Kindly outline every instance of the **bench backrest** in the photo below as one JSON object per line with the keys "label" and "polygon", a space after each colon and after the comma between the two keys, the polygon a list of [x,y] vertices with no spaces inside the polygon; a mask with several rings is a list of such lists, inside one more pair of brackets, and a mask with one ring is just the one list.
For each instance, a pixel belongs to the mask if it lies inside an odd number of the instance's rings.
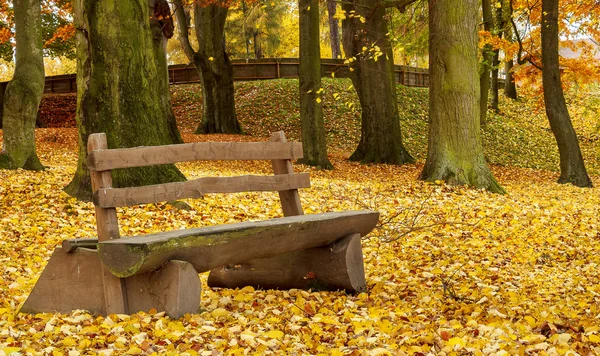
{"label": "bench backrest", "polygon": [[[303,157],[302,143],[287,142],[283,132],[272,133],[270,142],[209,142],[143,147],[108,149],[105,133],[91,134],[88,140],[88,159],[87,164],[91,174],[98,229],[99,240],[119,238],[115,207],[120,207],[190,198],[198,198],[207,193],[226,193],[256,191],[279,191],[284,216],[303,215],[297,189],[310,187],[309,173],[294,174],[290,160]],[[197,160],[271,160],[274,172],[273,176],[248,175],[233,177],[206,177],[184,182],[178,182],[127,188],[113,188],[110,172],[113,169],[177,163]]]}

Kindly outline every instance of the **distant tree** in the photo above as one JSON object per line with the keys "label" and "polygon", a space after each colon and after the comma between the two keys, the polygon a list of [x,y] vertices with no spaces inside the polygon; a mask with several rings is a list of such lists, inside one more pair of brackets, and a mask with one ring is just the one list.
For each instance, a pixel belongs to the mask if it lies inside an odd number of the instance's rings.
{"label": "distant tree", "polygon": [[[505,96],[511,99],[515,100],[519,97],[517,95],[516,84],[513,75],[514,58],[510,57],[505,59],[505,79],[504,90]],[[513,30],[512,25],[512,15],[513,11],[512,6],[512,1],[508,1],[502,8],[507,10],[503,16],[504,22],[504,36],[506,40],[510,42],[514,42]]]}
{"label": "distant tree", "polygon": [[[499,72],[500,60],[499,56],[500,52],[499,48],[495,48],[493,51],[492,63],[491,92],[491,101],[490,106],[494,111],[498,112],[499,108]],[[503,9],[502,2],[500,1],[496,3],[494,11],[493,29],[492,34],[498,38],[502,38],[503,34],[504,23],[503,18]]]}
{"label": "distant tree", "polygon": [[321,61],[319,37],[319,0],[299,0],[300,42],[300,57],[299,80],[303,151],[304,157],[300,162],[326,169],[334,168],[327,157],[326,137],[324,126],[323,111],[321,102],[322,98],[321,75]]}
{"label": "distant tree", "polygon": [[[490,76],[493,52],[492,47],[487,43],[482,49],[482,60],[479,71],[480,77],[480,100],[479,104],[480,112],[480,126],[485,128],[487,121],[487,113],[490,84]],[[493,23],[491,0],[482,0],[483,28],[486,31],[491,31]]]}
{"label": "distant tree", "polygon": [[430,64],[429,119],[428,153],[427,160],[419,178],[428,181],[442,180],[454,185],[467,185],[487,189],[493,192],[504,193],[503,189],[495,180],[484,158],[480,134],[479,112],[478,108],[479,90],[477,48],[477,25],[478,11],[477,0],[429,0]]}
{"label": "distant tree", "polygon": [[13,78],[7,86],[4,96],[3,118],[2,116],[4,134],[3,143],[3,149],[0,155],[0,168],[9,169],[22,168],[32,170],[40,170],[44,168],[40,162],[36,152],[35,137],[35,127],[37,114],[45,83],[41,26],[41,7],[40,0],[13,0],[16,48],[15,71]]}
{"label": "distant tree", "polygon": [[[91,184],[86,162],[87,158],[86,145],[88,137],[91,133],[105,132],[109,148],[162,145],[174,143],[161,99],[164,94],[161,79],[164,74],[157,67],[150,19],[153,14],[147,0],[114,1],[74,0],[78,62],[77,77],[78,99],[76,119],[78,126],[80,147],[77,169],[72,181],[64,190],[71,195],[83,199],[91,199]],[[173,165],[164,165],[112,171],[113,183],[117,187],[152,184],[186,180],[181,172]]]}
{"label": "distant tree", "polygon": [[150,26],[152,34],[155,63],[159,74],[157,77],[159,89],[160,101],[160,105],[164,115],[168,120],[170,136],[174,143],[184,143],[178,128],[175,115],[172,109],[169,84],[167,55],[166,48],[168,39],[173,37],[174,33],[174,22],[171,13],[171,9],[167,0],[148,0],[150,8]]}
{"label": "distant tree", "polygon": [[558,0],[542,0],[542,23],[541,30],[542,52],[542,75],[545,107],[552,131],[556,139],[559,151],[561,172],[558,183],[569,183],[581,187],[592,187],[592,183],[587,173],[579,145],[577,136],[572,124],[570,116],[566,105],[560,76],[559,57],[558,17],[559,13]]}
{"label": "distant tree", "polygon": [[415,161],[405,148],[402,141],[396,94],[396,86],[393,74],[393,54],[388,35],[385,6],[397,6],[402,9],[413,0],[383,2],[372,0],[351,0],[342,2],[342,8],[348,16],[342,22],[344,52],[350,63],[352,81],[360,102],[362,111],[361,136],[358,148],[351,156],[351,160],[372,163],[402,164]]}
{"label": "distant tree", "polygon": [[339,26],[339,22],[336,16],[337,8],[337,0],[327,0],[327,7],[329,27],[329,32],[330,44],[332,52],[332,58],[336,59],[342,56],[340,43]]}
{"label": "distant tree", "polygon": [[175,0],[174,3],[178,27],[180,31],[180,42],[187,57],[195,66],[201,77],[203,100],[203,119],[196,131],[197,134],[207,133],[228,133],[233,134],[242,132],[236,115],[234,95],[233,72],[231,61],[224,47],[224,30],[229,6],[226,0],[216,0],[209,4],[193,2],[194,24],[199,49],[195,51],[190,42],[188,33],[189,13],[185,11],[183,0]]}

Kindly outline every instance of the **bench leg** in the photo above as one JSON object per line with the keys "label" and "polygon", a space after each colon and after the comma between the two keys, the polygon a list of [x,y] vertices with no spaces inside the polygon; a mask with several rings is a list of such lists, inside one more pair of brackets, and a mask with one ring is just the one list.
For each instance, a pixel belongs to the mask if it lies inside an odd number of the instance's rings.
{"label": "bench leg", "polygon": [[211,271],[208,280],[208,285],[212,287],[239,288],[237,287],[251,286],[264,289],[289,289],[294,288],[324,290],[345,290],[352,293],[366,291],[366,285],[360,235],[355,234],[344,237],[333,244],[327,246],[296,251],[269,258],[255,259],[239,265],[228,265]]}
{"label": "bench leg", "polygon": [[[68,313],[77,309],[82,309],[98,315],[106,315],[106,309],[104,299],[101,262],[95,250],[79,248],[68,254],[63,248],[57,247],[54,252],[32,291],[20,311],[27,313],[51,312]],[[140,311],[148,311],[153,308],[163,311],[172,318],[178,318],[187,313],[196,313],[200,304],[201,284],[197,273],[190,263],[179,261],[170,261],[158,270],[126,278],[128,313],[134,313]]]}

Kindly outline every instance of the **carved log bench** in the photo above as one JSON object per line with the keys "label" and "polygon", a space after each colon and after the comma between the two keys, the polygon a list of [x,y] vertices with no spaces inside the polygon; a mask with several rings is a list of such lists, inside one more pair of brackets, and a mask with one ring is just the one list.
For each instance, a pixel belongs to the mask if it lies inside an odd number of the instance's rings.
{"label": "carved log bench", "polygon": [[[57,247],[29,297],[21,309],[22,312],[69,312],[75,309],[85,309],[97,314],[130,313],[152,309],[163,310],[175,318],[197,311],[200,303],[201,284],[197,273],[210,271],[208,285],[219,287],[239,287],[249,285],[262,288],[313,288],[362,292],[366,286],[360,239],[371,231],[377,223],[379,214],[371,211],[352,211],[303,215],[297,188],[310,188],[309,174],[305,173],[294,174],[290,160],[303,157],[301,143],[286,142],[282,131],[272,134],[271,142],[253,143],[200,143],[119,149],[108,149],[105,134],[91,134],[88,141],[88,161],[94,194],[98,239],[65,240],[61,247]],[[230,193],[247,191],[278,191],[285,217],[256,222],[246,222],[120,238],[116,208],[188,198],[199,198],[208,193]],[[110,170],[197,160],[271,160],[275,176],[206,177],[184,182],[125,188],[113,188]]]}

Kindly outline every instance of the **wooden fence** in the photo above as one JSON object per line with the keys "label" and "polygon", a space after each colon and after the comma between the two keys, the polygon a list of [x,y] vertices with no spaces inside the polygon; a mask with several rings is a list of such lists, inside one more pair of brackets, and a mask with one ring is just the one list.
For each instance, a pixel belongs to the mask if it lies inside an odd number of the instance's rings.
{"label": "wooden fence", "polygon": [[[240,59],[232,61],[234,77],[235,81],[243,81],[288,78],[298,78],[299,68],[299,62],[297,58],[271,58],[259,60],[251,59]],[[415,87],[429,87],[429,75],[427,69],[395,65],[395,78],[397,83]],[[45,88],[45,93],[71,93],[77,91],[76,74],[70,74],[46,77]],[[171,84],[200,83],[200,78],[196,68],[192,65],[185,64],[169,66],[169,78]],[[322,59],[322,75],[330,78],[333,72],[336,78],[348,78],[350,71],[342,59]],[[2,93],[6,87],[7,82],[1,82],[0,87]]]}

